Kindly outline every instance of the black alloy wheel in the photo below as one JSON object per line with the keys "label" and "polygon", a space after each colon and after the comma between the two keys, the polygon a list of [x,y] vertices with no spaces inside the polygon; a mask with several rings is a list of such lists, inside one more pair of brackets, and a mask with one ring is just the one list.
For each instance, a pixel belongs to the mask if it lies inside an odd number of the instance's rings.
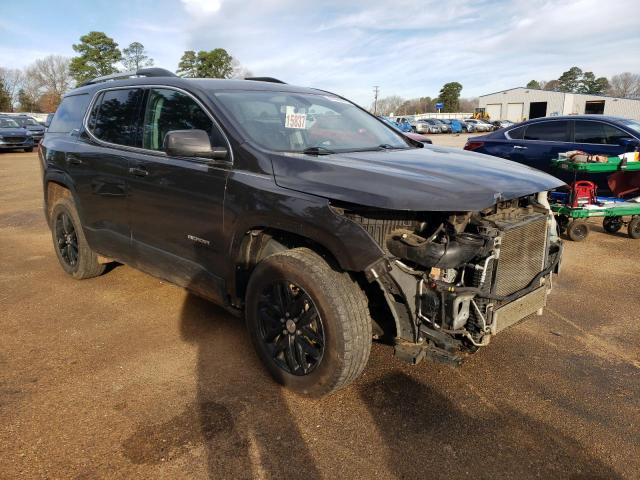
{"label": "black alloy wheel", "polygon": [[71,218],[66,212],[61,211],[56,218],[55,223],[55,230],[56,246],[63,261],[70,267],[75,267],[78,261],[78,251],[79,253],[77,233]]}
{"label": "black alloy wheel", "polygon": [[286,281],[277,281],[266,286],[263,291],[258,303],[259,327],[260,339],[270,352],[273,362],[281,369],[288,373],[299,376],[308,375],[319,365],[323,358],[325,346],[325,338],[322,320],[317,308],[311,298],[303,289],[293,283]]}

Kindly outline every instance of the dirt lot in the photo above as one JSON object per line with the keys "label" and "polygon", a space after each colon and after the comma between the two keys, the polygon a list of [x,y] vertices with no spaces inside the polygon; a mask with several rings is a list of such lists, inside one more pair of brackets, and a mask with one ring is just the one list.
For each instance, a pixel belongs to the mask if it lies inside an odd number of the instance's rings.
{"label": "dirt lot", "polygon": [[[66,276],[57,263],[41,209],[40,174],[36,154],[0,154],[0,478],[285,478],[640,478],[640,254],[640,242],[602,233],[599,225],[586,244],[567,243],[564,270],[545,314],[508,330],[459,369],[424,363],[414,368],[397,362],[388,346],[375,345],[365,374],[354,385],[322,401],[309,401],[283,391],[271,381],[255,357],[242,324],[214,306],[168,284],[122,265],[99,278],[78,282]],[[464,141],[462,137],[433,136],[436,143]]]}

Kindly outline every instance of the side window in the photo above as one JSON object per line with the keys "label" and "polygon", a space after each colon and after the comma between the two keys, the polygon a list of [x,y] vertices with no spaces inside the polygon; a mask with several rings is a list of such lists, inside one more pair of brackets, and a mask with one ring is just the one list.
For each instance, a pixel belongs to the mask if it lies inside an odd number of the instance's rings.
{"label": "side window", "polygon": [[620,145],[621,139],[626,138],[630,138],[631,135],[613,126],[608,124],[604,124],[604,128],[606,141],[607,144]]}
{"label": "side window", "polygon": [[605,144],[606,140],[604,128],[604,124],[600,122],[588,121],[576,121],[575,126],[574,141],[577,143]]}
{"label": "side window", "polygon": [[183,93],[170,89],[153,89],[149,91],[144,114],[142,148],[162,151],[164,138],[167,133],[174,130],[181,130],[198,129],[206,131],[209,135],[212,146],[227,146],[222,134],[209,117],[196,102],[193,98]]}
{"label": "side window", "polygon": [[621,139],[630,137],[629,134],[611,125],[602,122],[594,121],[575,121],[575,143],[581,143],[602,144],[619,145]]}
{"label": "side window", "polygon": [[506,133],[508,137],[508,138],[513,139],[519,140],[523,139],[524,133],[526,126],[523,126],[512,129],[507,132]]}
{"label": "side window", "polygon": [[80,129],[85,112],[90,99],[88,94],[82,94],[80,95],[68,96],[64,97],[61,103],[57,109],[48,129],[49,133],[68,133],[75,129]]}
{"label": "side window", "polygon": [[524,140],[555,141],[564,142],[569,141],[567,132],[568,130],[568,121],[547,121],[549,122],[534,123],[527,126],[524,136]]}
{"label": "side window", "polygon": [[90,114],[89,127],[92,132],[98,139],[115,144],[129,146],[138,146],[138,110],[142,89],[118,89],[105,91],[102,95],[101,100]]}

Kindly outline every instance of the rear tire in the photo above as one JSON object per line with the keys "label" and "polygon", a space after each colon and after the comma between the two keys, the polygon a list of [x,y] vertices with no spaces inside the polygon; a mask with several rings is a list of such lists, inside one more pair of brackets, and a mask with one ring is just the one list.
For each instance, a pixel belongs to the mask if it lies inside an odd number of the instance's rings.
{"label": "rear tire", "polygon": [[77,279],[86,279],[101,275],[107,266],[98,262],[97,254],[90,249],[83,232],[82,226],[73,201],[68,198],[59,198],[53,206],[50,221],[55,252],[62,267],[67,274]]}
{"label": "rear tire", "polygon": [[249,333],[258,355],[275,380],[295,392],[312,397],[321,397],[346,386],[359,376],[368,361],[372,339],[372,327],[367,298],[357,283],[346,273],[333,268],[319,255],[307,248],[297,248],[269,256],[258,264],[251,276],[246,295],[246,320]]}
{"label": "rear tire", "polygon": [[628,234],[630,238],[635,239],[640,239],[640,216],[634,216],[631,220],[628,225]]}
{"label": "rear tire", "polygon": [[586,240],[589,234],[589,225],[584,221],[578,220],[574,220],[568,225],[567,232],[570,239],[577,242]]}

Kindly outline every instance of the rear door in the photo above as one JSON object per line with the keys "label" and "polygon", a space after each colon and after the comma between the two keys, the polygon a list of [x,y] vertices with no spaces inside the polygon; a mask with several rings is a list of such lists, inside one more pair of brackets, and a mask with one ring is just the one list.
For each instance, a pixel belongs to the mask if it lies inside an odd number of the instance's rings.
{"label": "rear door", "polygon": [[[512,138],[509,142],[509,151],[506,158],[552,174],[555,174],[551,167],[551,160],[557,157],[559,153],[571,149],[569,142],[570,138],[569,121],[565,120],[550,120],[526,125],[522,131],[515,129],[507,133]],[[513,135],[518,137],[521,132],[523,138],[513,139]]]}
{"label": "rear door", "polygon": [[126,88],[105,89],[97,94],[91,108],[87,121],[87,132],[80,135],[82,146],[77,152],[68,152],[66,161],[74,179],[80,203],[83,225],[89,242],[93,249],[100,253],[129,263],[131,259],[130,238],[130,221],[127,209],[127,183],[130,149],[136,147],[139,141],[139,115],[143,91],[139,88]]}
{"label": "rear door", "polygon": [[[133,246],[137,267],[195,291],[215,301],[221,301],[223,270],[227,263],[227,254],[223,245],[223,205],[226,182],[232,163],[231,147],[224,134],[212,116],[196,98],[184,91],[167,87],[146,89],[143,113],[142,148],[131,157],[129,184],[129,206]],[[167,131],[198,129],[208,131],[212,146],[225,148],[229,151],[227,160],[213,163],[205,159],[167,156],[163,150],[163,141]]]}

